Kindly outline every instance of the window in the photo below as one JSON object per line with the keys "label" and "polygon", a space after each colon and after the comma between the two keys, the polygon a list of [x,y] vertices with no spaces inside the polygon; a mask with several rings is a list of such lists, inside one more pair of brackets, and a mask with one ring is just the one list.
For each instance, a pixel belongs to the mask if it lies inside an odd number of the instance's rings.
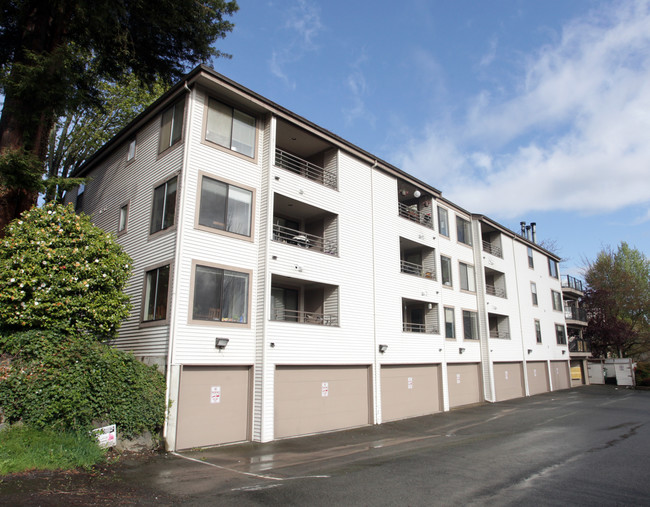
{"label": "window", "polygon": [[446,209],[438,207],[438,218],[439,230],[440,234],[449,237],[448,213]]}
{"label": "window", "polygon": [[566,335],[564,325],[558,324],[555,325],[556,332],[556,336],[557,344],[560,345],[565,345],[566,343]]}
{"label": "window", "polygon": [[442,281],[443,285],[451,287],[452,285],[452,280],[451,259],[441,255],[441,269]]}
{"label": "window", "polygon": [[539,320],[536,320],[534,321],[535,325],[535,329],[536,339],[537,343],[542,343],[541,325]]}
{"label": "window", "polygon": [[458,216],[456,217],[457,231],[457,237],[458,241],[465,244],[470,246],[472,245],[471,230],[471,226],[470,222]]}
{"label": "window", "polygon": [[460,273],[460,289],[468,291],[475,292],[476,289],[475,284],[475,275],[473,266],[468,265],[463,263],[459,263]]}
{"label": "window", "polygon": [[173,225],[175,217],[176,196],[177,184],[177,176],[160,185],[154,189],[154,193],[152,213],[152,218],[150,232],[151,234],[165,229]]}
{"label": "window", "polygon": [[128,204],[125,204],[120,208],[118,226],[118,233],[121,233],[126,231],[128,219]]}
{"label": "window", "polygon": [[216,322],[224,322],[244,324],[248,322],[249,274],[225,269],[200,265],[196,265],[195,270],[192,312],[192,320],[198,320]]}
{"label": "window", "polygon": [[463,319],[464,335],[464,339],[473,340],[478,340],[478,323],[477,312],[469,311],[463,311]]}
{"label": "window", "polygon": [[198,223],[203,226],[246,236],[251,236],[252,196],[252,191],[244,189],[203,176],[202,180]]}
{"label": "window", "polygon": [[552,290],[552,300],[553,310],[560,311],[562,311],[562,302],[561,295],[559,292],[555,291]]}
{"label": "window", "polygon": [[554,260],[549,258],[548,260],[549,270],[549,275],[555,278],[559,278],[558,271],[558,265],[557,261]]}
{"label": "window", "polygon": [[135,138],[130,141],[128,148],[127,155],[127,162],[132,160],[135,158],[136,148],[136,140]]}
{"label": "window", "polygon": [[143,321],[155,321],[166,320],[167,316],[167,305],[169,289],[169,280],[170,266],[166,265],[146,272],[145,279],[145,295],[144,302]]}
{"label": "window", "polygon": [[83,205],[83,200],[85,188],[85,184],[81,183],[78,187],[77,191],[77,195],[75,205],[75,211],[78,212],[82,209]]}
{"label": "window", "polygon": [[205,138],[206,140],[250,157],[254,157],[255,133],[255,118],[249,115],[215,100],[210,98],[208,102],[207,123]]}
{"label": "window", "polygon": [[159,148],[159,153],[163,152],[181,140],[182,136],[183,119],[184,113],[185,97],[178,102],[163,112]]}
{"label": "window", "polygon": [[455,338],[455,331],[454,308],[448,308],[444,308],[445,322],[445,338]]}
{"label": "window", "polygon": [[528,264],[529,268],[534,268],[533,250],[532,247],[528,246],[527,248],[528,260]]}
{"label": "window", "polygon": [[534,306],[538,306],[538,298],[536,284],[535,282],[531,282],[531,287],[532,303]]}

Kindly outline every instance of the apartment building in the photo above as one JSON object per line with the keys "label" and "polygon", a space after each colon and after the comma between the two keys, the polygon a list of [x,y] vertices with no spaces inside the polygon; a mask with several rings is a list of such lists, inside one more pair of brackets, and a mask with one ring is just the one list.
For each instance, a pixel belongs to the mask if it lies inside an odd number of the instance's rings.
{"label": "apartment building", "polygon": [[165,370],[170,406],[163,436],[169,450],[250,440],[264,441],[372,424],[433,413],[484,401],[493,402],[570,387],[568,345],[557,256],[484,216],[468,212],[443,197],[437,189],[204,66],[199,66],[103,147],[78,172],[88,181],[66,197],[103,229],[114,232],[135,263],[127,289],[134,307],[113,345]]}

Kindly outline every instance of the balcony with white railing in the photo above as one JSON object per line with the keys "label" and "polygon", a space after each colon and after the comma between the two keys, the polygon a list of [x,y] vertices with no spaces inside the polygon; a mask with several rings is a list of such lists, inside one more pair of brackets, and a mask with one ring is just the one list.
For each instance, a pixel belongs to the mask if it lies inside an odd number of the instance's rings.
{"label": "balcony with white railing", "polygon": [[403,332],[414,333],[418,333],[439,334],[439,327],[438,304],[408,299],[402,299],[403,306],[402,310],[403,314]]}
{"label": "balcony with white railing", "polygon": [[488,313],[489,337],[497,339],[511,339],[509,324],[509,316],[492,313]]}
{"label": "balcony with white railing", "polygon": [[338,171],[338,150],[333,146],[323,139],[305,131],[294,125],[282,120],[278,120],[276,129],[275,166],[284,169],[328,188],[337,189],[338,181],[337,175]]}
{"label": "balcony with white railing", "polygon": [[483,248],[483,251],[492,255],[499,258],[503,258],[503,253],[501,247],[490,242],[483,240],[482,244]]}
{"label": "balcony with white railing", "polygon": [[321,236],[307,233],[302,231],[277,224],[273,224],[273,240],[277,242],[288,244],[315,251],[324,253],[330,255],[337,255],[337,246],[335,241],[327,240]]}
{"label": "balcony with white railing", "polygon": [[339,326],[338,299],[338,286],[307,281],[279,275],[272,275],[271,286],[271,306],[270,321],[329,326]]}
{"label": "balcony with white railing", "polygon": [[494,227],[485,221],[481,221],[482,247],[483,251],[499,258],[503,258],[503,254],[501,237],[501,233]]}
{"label": "balcony with white railing", "polygon": [[400,237],[400,271],[403,273],[432,280],[436,280],[435,249],[410,240]]}
{"label": "balcony with white railing", "polygon": [[270,319],[274,321],[293,322],[319,325],[334,326],[338,326],[338,316],[335,314],[329,314],[286,309],[287,308],[274,308]]}
{"label": "balcony with white railing", "polygon": [[426,324],[415,323],[403,322],[403,331],[405,332],[418,333],[439,334],[439,330],[438,326],[431,325],[427,326]]}
{"label": "balcony with white railing", "polygon": [[434,203],[432,195],[411,183],[404,180],[398,180],[397,184],[398,188],[398,215],[403,218],[421,225],[430,229],[434,229],[434,222],[433,207]]}
{"label": "balcony with white railing", "polygon": [[496,270],[489,268],[485,268],[485,290],[486,294],[502,298],[507,298],[506,283],[505,274]]}
{"label": "balcony with white railing", "polygon": [[433,222],[431,212],[431,210],[418,210],[417,205],[407,205],[399,202],[399,216],[420,224],[428,228],[433,229]]}

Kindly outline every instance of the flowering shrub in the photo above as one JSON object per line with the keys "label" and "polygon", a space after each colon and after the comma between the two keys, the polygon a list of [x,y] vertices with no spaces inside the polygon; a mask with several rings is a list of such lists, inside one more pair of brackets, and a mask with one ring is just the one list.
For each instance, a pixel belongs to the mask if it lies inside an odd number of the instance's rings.
{"label": "flowering shrub", "polygon": [[56,328],[93,335],[99,340],[114,336],[123,318],[127,318],[130,307],[128,296],[122,292],[131,271],[131,259],[121,248],[112,234],[107,233],[92,224],[89,217],[75,214],[71,205],[66,206],[50,204],[40,208],[32,208],[6,227],[6,235],[0,242],[0,328],[6,331],[26,329],[45,329]]}

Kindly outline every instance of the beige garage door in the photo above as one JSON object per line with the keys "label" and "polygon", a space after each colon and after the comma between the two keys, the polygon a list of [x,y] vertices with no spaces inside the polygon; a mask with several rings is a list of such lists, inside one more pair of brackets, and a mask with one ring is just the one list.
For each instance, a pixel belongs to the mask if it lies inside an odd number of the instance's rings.
{"label": "beige garage door", "polygon": [[551,361],[551,377],[554,391],[564,389],[568,389],[570,386],[570,380],[568,364],[566,361]]}
{"label": "beige garage door", "polygon": [[522,363],[508,362],[506,363],[494,363],[493,366],[496,400],[499,401],[522,397],[525,393],[524,388]]}
{"label": "beige garage door", "polygon": [[477,403],[483,400],[480,377],[480,367],[478,363],[469,363],[465,364],[448,364],[447,371],[450,408],[470,404]]}
{"label": "beige garage door", "polygon": [[383,365],[381,369],[381,399],[382,421],[388,421],[435,413],[441,411],[440,378],[440,367],[436,365]]}
{"label": "beige garage door", "polygon": [[537,362],[527,362],[527,372],[529,391],[529,395],[534,395],[544,393],[549,391],[548,372],[547,363],[542,361]]}
{"label": "beige garage door", "polygon": [[183,366],[179,390],[176,447],[180,449],[213,445],[230,442],[243,441],[249,439],[250,377],[250,367]]}
{"label": "beige garage door", "polygon": [[275,438],[280,438],[367,425],[370,417],[369,368],[365,366],[277,366],[275,374]]}

